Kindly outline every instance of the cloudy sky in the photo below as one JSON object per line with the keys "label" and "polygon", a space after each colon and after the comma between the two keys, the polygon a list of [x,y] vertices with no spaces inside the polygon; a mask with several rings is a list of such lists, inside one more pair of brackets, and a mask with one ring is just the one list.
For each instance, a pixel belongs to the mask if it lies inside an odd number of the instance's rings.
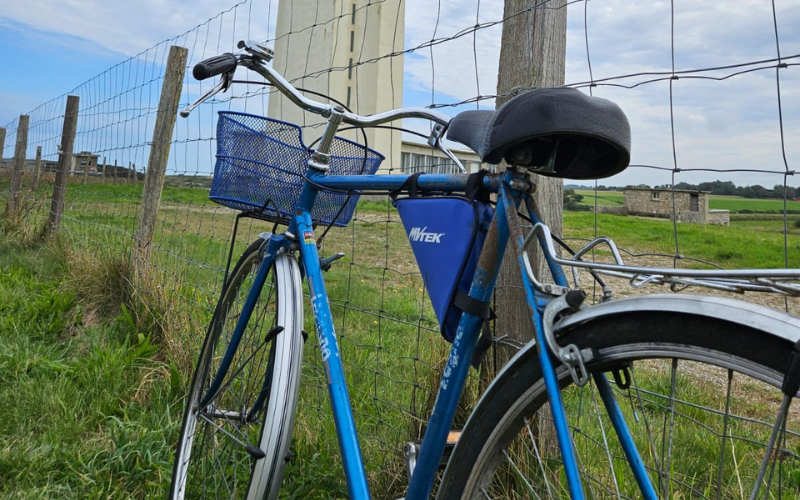
{"label": "cloudy sky", "polygon": [[[633,164],[685,169],[751,169],[781,172],[800,168],[800,26],[800,0],[742,0],[735,2],[700,0],[648,0],[597,0],[573,3],[568,7],[567,83],[602,82],[591,92],[619,103],[632,122]],[[30,0],[23,2],[0,0],[0,66],[4,77],[0,85],[0,127],[10,123],[20,114],[69,91],[111,67],[170,37],[191,48],[193,54],[211,55],[229,50],[238,38],[266,39],[274,36],[273,22],[278,0],[250,0],[237,5],[231,0]],[[404,104],[454,103],[495,92],[501,26],[493,26],[436,46],[415,51],[405,57]],[[502,0],[407,0],[405,48],[416,47],[433,38],[449,38],[475,25],[500,21],[504,13]],[[760,184],[771,187],[784,181],[780,174],[713,172],[677,174],[676,181],[732,180],[738,184]],[[625,172],[600,183],[615,185],[634,183],[662,184],[671,182],[671,172],[632,167]],[[777,51],[788,66],[776,72]],[[789,185],[800,186],[800,176],[789,177]],[[493,99],[481,100],[481,107],[494,107]],[[668,80],[673,68],[673,56],[678,80]],[[778,100],[783,119],[783,143],[781,137]],[[446,112],[476,108],[473,103]],[[704,71],[725,66],[738,67]]]}

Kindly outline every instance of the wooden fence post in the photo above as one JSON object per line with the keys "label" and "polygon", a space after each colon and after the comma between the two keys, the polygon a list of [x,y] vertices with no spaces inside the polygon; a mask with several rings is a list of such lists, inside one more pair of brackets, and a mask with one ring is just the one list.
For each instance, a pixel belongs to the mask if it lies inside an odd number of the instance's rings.
{"label": "wooden fence post", "polygon": [[3,156],[4,147],[6,135],[6,129],[2,127],[0,127],[0,163],[1,163]]}
{"label": "wooden fence post", "polygon": [[102,182],[104,185],[106,178],[106,158],[104,155],[103,159],[101,177]]}
{"label": "wooden fence post", "polygon": [[114,163],[114,167],[112,171],[113,177],[113,184],[116,184],[117,178],[117,161],[115,158]]}
{"label": "wooden fence post", "polygon": [[86,185],[87,182],[90,165],[91,164],[89,164],[91,160],[89,160],[85,166],[84,165],[82,184]]}
{"label": "wooden fence post", "polygon": [[164,180],[182,87],[188,52],[187,48],[172,46],[169,53],[153,134],[153,138],[145,176],[143,194],[137,221],[137,227],[134,244],[133,264],[137,276],[142,276],[146,273],[149,262],[151,248]]}
{"label": "wooden fence post", "polygon": [[41,169],[42,146],[37,146],[36,155],[34,177],[32,187],[32,191],[36,191],[38,188],[40,179]]}
{"label": "wooden fence post", "polygon": [[16,135],[16,141],[14,157],[12,169],[12,176],[10,190],[10,196],[8,201],[7,210],[9,214],[16,215],[19,209],[22,175],[26,163],[29,115],[20,115]]}
{"label": "wooden fence post", "polygon": [[[498,107],[510,98],[514,89],[528,90],[532,87],[552,87],[563,85],[565,76],[566,30],[566,0],[553,0],[544,8],[538,8],[539,0],[505,0],[505,7],[498,75],[497,93],[500,97],[495,101]],[[519,284],[521,273],[514,252],[509,244],[498,279],[496,292],[497,316],[495,327],[497,334],[507,336],[511,342],[495,343],[494,356],[488,356],[482,368],[482,378],[489,381],[517,351],[512,344],[529,342],[533,334],[531,315],[526,303],[524,294]],[[562,179],[534,176],[537,187],[534,196],[535,205],[540,209],[544,221],[554,234],[560,235],[562,224]],[[550,274],[541,274],[548,267],[540,251],[532,257],[532,265],[540,279]]]}
{"label": "wooden fence post", "polygon": [[60,229],[61,219],[64,209],[67,186],[67,180],[70,173],[76,131],[79,106],[79,96],[68,96],[67,100],[57,167],[57,171],[54,186],[49,217],[44,233],[46,237],[51,237],[57,234]]}

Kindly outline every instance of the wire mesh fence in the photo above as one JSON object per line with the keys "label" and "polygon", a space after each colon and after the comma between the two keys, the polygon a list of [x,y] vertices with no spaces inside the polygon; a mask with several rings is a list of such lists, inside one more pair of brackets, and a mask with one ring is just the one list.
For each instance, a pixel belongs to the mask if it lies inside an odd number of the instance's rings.
{"label": "wire mesh fence", "polygon": [[[800,205],[794,173],[799,144],[790,139],[800,133],[800,46],[798,10],[788,2],[775,1],[735,7],[719,2],[657,2],[642,6],[611,0],[503,2],[482,0],[434,2],[383,0],[285,2],[246,0],[182,34],[159,43],[93,77],[72,90],[27,112],[29,122],[21,214],[28,225],[40,227],[48,215],[67,94],[81,97],[62,234],[82,251],[99,259],[130,259],[169,46],[179,45],[190,49],[180,104],[187,105],[214,85],[192,80],[190,70],[199,60],[233,50],[238,39],[259,39],[276,48],[274,66],[315,100],[333,99],[362,115],[405,105],[432,106],[452,115],[466,109],[493,109],[496,102],[531,88],[518,87],[496,91],[503,24],[545,10],[567,10],[566,84],[619,103],[629,116],[633,133],[633,164],[621,175],[586,186],[566,186],[590,192],[591,212],[564,212],[564,235],[578,242],[602,234],[623,232],[622,245],[650,265],[684,266],[710,260],[724,266],[739,265],[754,254],[759,267],[800,267]],[[406,482],[401,444],[421,438],[432,405],[446,350],[398,216],[387,198],[362,199],[348,228],[332,228],[322,240],[321,254],[347,253],[326,276],[370,479],[388,498],[401,496]],[[304,143],[312,146],[321,133],[321,118],[301,112],[241,68],[235,77],[244,81],[204,104],[175,124],[151,257],[153,282],[176,331],[163,343],[188,377],[223,279],[236,212],[207,201],[215,160],[217,111],[237,111],[289,121],[301,125]],[[298,453],[317,453],[338,461],[318,348],[312,335],[308,343],[296,443]],[[429,123],[402,123],[407,130],[345,131],[344,136],[378,149],[386,156],[381,173],[414,172],[413,154],[431,157],[422,163],[439,167],[433,151],[421,153],[415,133],[428,134]],[[765,211],[757,221],[735,220],[742,215],[730,212],[730,227],[690,223],[721,204],[696,186],[715,181],[743,186],[763,185],[777,203],[759,210],[729,203],[729,211]],[[261,232],[276,230],[270,223],[245,218],[239,227],[234,256]],[[18,132],[16,119],[5,126],[7,133],[1,156],[4,179],[8,178]],[[658,220],[650,221],[604,213],[606,202]],[[480,380],[471,380],[458,424],[476,399]],[[766,304],[798,313],[794,299],[758,298]],[[602,185],[639,188],[644,208],[632,208],[637,189],[623,195]],[[466,162],[481,163],[471,152],[457,152]],[[346,496],[342,480],[335,479],[330,487]],[[42,149],[39,175],[31,159]],[[306,330],[314,330],[307,310]]]}

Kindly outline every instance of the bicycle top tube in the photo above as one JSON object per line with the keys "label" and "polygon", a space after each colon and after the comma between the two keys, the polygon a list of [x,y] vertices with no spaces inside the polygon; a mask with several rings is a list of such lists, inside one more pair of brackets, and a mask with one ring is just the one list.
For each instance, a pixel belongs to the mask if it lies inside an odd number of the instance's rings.
{"label": "bicycle top tube", "polygon": [[[374,191],[389,193],[400,189],[410,176],[406,174],[396,175],[382,175],[347,175],[343,176],[319,175],[310,175],[309,177],[318,188],[331,190]],[[417,186],[421,192],[432,192],[461,193],[465,191],[469,174],[423,174],[417,178]],[[501,181],[501,174],[489,174],[484,177],[483,182],[484,189],[491,192],[498,192]]]}

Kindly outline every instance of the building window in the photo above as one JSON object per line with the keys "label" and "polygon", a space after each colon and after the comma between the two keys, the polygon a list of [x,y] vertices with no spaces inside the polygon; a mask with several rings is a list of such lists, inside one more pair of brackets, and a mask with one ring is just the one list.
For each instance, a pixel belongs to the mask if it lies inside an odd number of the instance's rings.
{"label": "building window", "polygon": [[348,86],[347,88],[346,105],[347,108],[350,108],[351,104],[351,87]]}
{"label": "building window", "polygon": [[348,73],[348,79],[352,79],[353,62],[353,58],[350,58],[349,60]]}
{"label": "building window", "polygon": [[[436,156],[416,153],[403,152],[401,155],[401,172],[406,173],[423,172],[428,173],[443,174],[460,173],[461,171],[457,165],[449,159]],[[463,159],[461,163],[467,164]]]}
{"label": "building window", "polygon": [[356,23],[356,4],[352,4],[351,25]]}
{"label": "building window", "polygon": [[651,200],[655,201],[659,201],[660,199],[660,192],[656,191],[651,191]]}
{"label": "building window", "polygon": [[355,32],[353,31],[351,31],[350,42],[350,52],[353,52],[354,50],[354,38]]}

